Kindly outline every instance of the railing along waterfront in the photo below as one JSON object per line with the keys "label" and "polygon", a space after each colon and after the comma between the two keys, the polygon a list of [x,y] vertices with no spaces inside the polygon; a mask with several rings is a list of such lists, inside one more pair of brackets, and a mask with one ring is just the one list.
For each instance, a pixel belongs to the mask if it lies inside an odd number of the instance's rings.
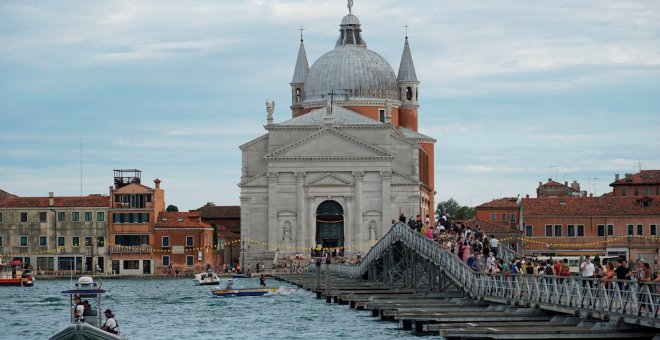
{"label": "railing along waterfront", "polygon": [[493,274],[485,273],[477,273],[455,255],[443,249],[433,241],[410,229],[398,222],[369,252],[359,265],[331,265],[331,272],[341,276],[356,278],[365,273],[373,261],[378,260],[391,245],[399,241],[435,265],[439,266],[450,279],[472,297],[495,301],[532,305],[544,309],[568,312],[584,311],[595,317],[607,318],[622,317],[625,322],[660,328],[660,284],[656,282],[644,283],[628,280],[613,280],[606,282],[598,279],[575,276],[565,277],[541,275],[528,275],[504,273]]}

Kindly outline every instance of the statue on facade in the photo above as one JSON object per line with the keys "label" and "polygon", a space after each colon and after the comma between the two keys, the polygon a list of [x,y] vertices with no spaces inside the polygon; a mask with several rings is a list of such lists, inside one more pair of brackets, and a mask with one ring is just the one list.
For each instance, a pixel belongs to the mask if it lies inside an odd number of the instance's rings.
{"label": "statue on facade", "polygon": [[369,224],[368,228],[369,230],[369,240],[377,240],[376,229],[376,223],[373,221],[372,220]]}
{"label": "statue on facade", "polygon": [[285,241],[290,241],[292,240],[291,231],[291,226],[289,222],[288,221],[283,225],[282,230],[282,240]]}
{"label": "statue on facade", "polygon": [[271,124],[273,121],[273,115],[275,107],[275,102],[266,100],[266,104],[267,118],[268,123]]}

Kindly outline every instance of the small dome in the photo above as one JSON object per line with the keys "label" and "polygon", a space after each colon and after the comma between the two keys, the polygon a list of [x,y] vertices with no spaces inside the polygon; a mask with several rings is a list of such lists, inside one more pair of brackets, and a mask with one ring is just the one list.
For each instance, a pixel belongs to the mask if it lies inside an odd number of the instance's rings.
{"label": "small dome", "polygon": [[364,47],[352,45],[340,46],[320,57],[310,68],[306,78],[304,92],[304,104],[318,103],[332,91],[340,95],[346,90],[351,92],[350,98],[372,99],[398,99],[398,90],[396,76],[389,63],[378,54]]}
{"label": "small dome", "polygon": [[352,14],[345,15],[341,22],[341,25],[360,25],[359,19],[356,16]]}

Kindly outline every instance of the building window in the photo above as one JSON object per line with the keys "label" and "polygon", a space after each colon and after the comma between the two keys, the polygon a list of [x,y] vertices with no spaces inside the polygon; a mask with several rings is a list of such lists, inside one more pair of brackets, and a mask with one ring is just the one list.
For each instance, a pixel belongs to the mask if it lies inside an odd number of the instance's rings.
{"label": "building window", "polygon": [[653,236],[657,236],[657,231],[656,227],[657,228],[655,224],[651,224],[650,227],[650,235]]}
{"label": "building window", "polygon": [[597,233],[599,233],[596,235],[603,237],[605,236],[605,225],[598,225],[597,228],[598,229]]}
{"label": "building window", "polygon": [[28,220],[28,216],[27,212],[21,212],[20,215],[20,222],[27,222]]}
{"label": "building window", "polygon": [[611,225],[607,225],[607,236],[613,236],[613,232],[614,226],[610,224]]}
{"label": "building window", "polygon": [[97,247],[102,247],[106,246],[104,244],[104,237],[100,236],[102,237],[97,237]]}
{"label": "building window", "polygon": [[80,246],[80,241],[78,236],[74,236],[72,239],[72,246],[76,247]]}
{"label": "building window", "polygon": [[572,237],[576,236],[575,235],[575,226],[573,225],[567,225],[567,236]]}
{"label": "building window", "polygon": [[643,235],[643,225],[637,225],[637,235]]}
{"label": "building window", "polygon": [[72,212],[72,221],[74,222],[78,222],[80,220],[79,217],[79,212]]}
{"label": "building window", "polygon": [[299,103],[301,100],[301,90],[300,88],[296,88],[295,92],[296,96],[295,94],[296,99],[296,103]]}
{"label": "building window", "polygon": [[149,235],[115,235],[115,244],[119,245],[128,246],[134,246],[149,245]]}
{"label": "building window", "polygon": [[47,237],[45,236],[40,236],[39,239],[39,246],[45,247],[46,245],[47,247]]}
{"label": "building window", "polygon": [[562,235],[562,225],[555,225],[554,227],[555,235],[553,236],[557,237],[561,237]]}
{"label": "building window", "polygon": [[507,215],[506,213],[502,213],[501,216],[502,221],[506,221],[507,219]]}
{"label": "building window", "polygon": [[162,247],[165,248],[169,248],[170,246],[170,240],[169,236],[163,236],[162,239]]}
{"label": "building window", "polygon": [[152,202],[152,195],[150,194],[145,195],[146,197],[146,202]]}
{"label": "building window", "polygon": [[85,246],[89,247],[93,246],[93,238],[91,236],[87,236],[86,238],[85,236]]}
{"label": "building window", "polygon": [[57,246],[60,247],[64,247],[65,245],[65,237],[61,236],[58,236],[57,241]]}
{"label": "building window", "polygon": [[0,213],[0,223],[4,222],[3,221],[3,216],[1,211]]}
{"label": "building window", "polygon": [[545,228],[545,233],[546,237],[552,237],[553,235],[553,226],[551,225],[546,225]]}
{"label": "building window", "polygon": [[516,215],[515,213],[511,213],[510,216],[510,222],[515,223],[516,221]]}
{"label": "building window", "polygon": [[102,222],[106,219],[105,218],[104,212],[97,212],[97,220],[98,222]]}
{"label": "building window", "polygon": [[379,109],[379,121],[381,122],[385,122],[385,109]]}
{"label": "building window", "polygon": [[169,255],[166,255],[162,256],[162,265],[165,266],[169,266],[170,264],[170,257]]}
{"label": "building window", "polygon": [[3,245],[3,239],[1,235],[0,237],[0,247],[4,246]]}
{"label": "building window", "polygon": [[124,260],[123,263],[123,269],[127,269],[134,270],[139,269],[139,260]]}
{"label": "building window", "polygon": [[496,219],[496,215],[495,213],[491,213],[490,215],[490,219],[491,221],[495,221]]}
{"label": "building window", "polygon": [[584,234],[584,225],[577,225],[577,235],[578,237],[582,237],[586,236]]}
{"label": "building window", "polygon": [[653,194],[653,188],[649,187],[645,187],[643,191],[644,191],[644,195],[647,196],[652,196]]}
{"label": "building window", "polygon": [[529,225],[525,226],[525,231],[526,237],[532,237],[533,235],[533,227],[532,225]]}
{"label": "building window", "polygon": [[58,212],[57,217],[58,215],[57,220],[60,222],[62,222],[66,220],[66,213],[64,212]]}
{"label": "building window", "polygon": [[43,222],[47,222],[47,216],[46,212],[39,212],[39,221],[43,223]]}
{"label": "building window", "polygon": [[186,258],[186,265],[189,266],[193,266],[194,264],[194,256],[192,255],[187,255]]}
{"label": "building window", "polygon": [[621,195],[623,196],[627,196],[627,188],[623,187],[625,188],[621,188]]}
{"label": "building window", "polygon": [[407,87],[406,90],[406,98],[407,100],[411,100],[413,95],[412,90],[412,88],[411,87]]}
{"label": "building window", "polygon": [[92,212],[85,212],[84,214],[84,218],[86,222],[91,222],[92,220]]}
{"label": "building window", "polygon": [[627,227],[628,231],[627,229],[627,234],[628,236],[632,236],[634,231],[634,225],[629,224]]}
{"label": "building window", "polygon": [[633,190],[634,190],[634,196],[639,196],[639,188],[635,187]]}
{"label": "building window", "polygon": [[19,246],[22,247],[27,247],[28,245],[28,237],[26,236],[20,236],[19,243],[20,241]]}
{"label": "building window", "polygon": [[194,243],[194,237],[192,236],[187,236],[186,239],[186,247],[191,248],[189,247],[193,247]]}

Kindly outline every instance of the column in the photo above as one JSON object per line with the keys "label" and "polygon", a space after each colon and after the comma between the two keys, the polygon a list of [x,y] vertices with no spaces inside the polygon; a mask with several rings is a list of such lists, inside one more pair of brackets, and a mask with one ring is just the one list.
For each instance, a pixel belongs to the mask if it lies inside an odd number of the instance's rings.
{"label": "column", "polygon": [[363,223],[362,200],[364,171],[354,171],[353,174],[355,182],[354,190],[355,188],[354,197],[355,195],[354,209],[354,213],[355,221],[354,225],[355,229],[355,235],[354,242],[360,243],[365,241]]}
{"label": "column", "polygon": [[356,244],[358,243],[355,238],[355,227],[353,221],[352,212],[353,196],[345,196],[344,219],[344,246],[349,248],[350,253],[356,253],[358,250],[355,249]]}
{"label": "column", "polygon": [[278,234],[277,215],[278,201],[277,192],[278,172],[267,172],[268,182],[268,217],[266,234],[265,238],[269,244],[268,251],[275,251],[277,247],[273,245],[278,244],[278,240],[279,232]]}
{"label": "column", "polygon": [[391,184],[392,172],[388,170],[386,171],[381,171],[382,193],[382,221],[381,226],[378,227],[379,231],[377,237],[382,238],[389,229],[391,222],[392,218],[397,219],[399,215],[391,210]]}
{"label": "column", "polygon": [[305,239],[305,211],[304,190],[305,172],[295,172],[296,182],[296,192],[297,196],[296,201],[296,219],[297,223],[296,228],[296,252],[303,252],[302,249],[305,244],[304,237]]}
{"label": "column", "polygon": [[[315,209],[316,197],[308,196],[307,199],[308,204],[307,223],[305,227],[305,234],[306,236],[305,247],[313,248],[316,247],[316,213]],[[306,256],[309,256],[310,252],[308,252]]]}

